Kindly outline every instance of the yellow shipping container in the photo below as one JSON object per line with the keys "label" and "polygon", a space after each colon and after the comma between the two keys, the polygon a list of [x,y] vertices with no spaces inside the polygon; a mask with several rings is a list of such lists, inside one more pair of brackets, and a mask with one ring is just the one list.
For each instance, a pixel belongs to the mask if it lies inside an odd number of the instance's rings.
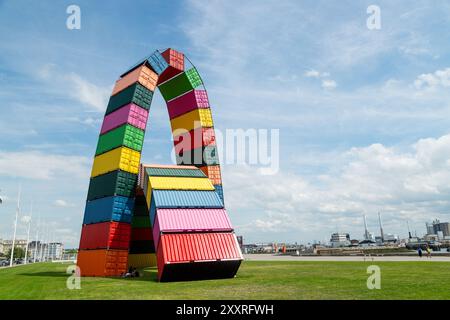
{"label": "yellow shipping container", "polygon": [[151,194],[153,189],[160,190],[202,190],[211,191],[215,190],[214,186],[209,178],[201,178],[179,177],[170,177],[150,176],[147,185],[147,190],[144,190],[146,197],[146,201],[149,209],[151,205]]}
{"label": "yellow shipping container", "polygon": [[200,108],[202,109],[196,109],[192,111],[175,118],[171,120],[172,132],[178,129],[186,129],[188,132],[199,127],[213,127],[213,122],[211,112],[209,108],[204,108],[206,109]]}
{"label": "yellow shipping container", "polygon": [[154,253],[147,253],[143,254],[129,254],[128,257],[128,269],[131,265],[131,267],[141,268],[150,267],[156,267],[157,265],[156,254]]}
{"label": "yellow shipping container", "polygon": [[91,178],[100,175],[119,169],[125,171],[135,174],[138,174],[139,169],[140,157],[140,153],[126,147],[120,147],[95,157],[93,165],[91,174]]}

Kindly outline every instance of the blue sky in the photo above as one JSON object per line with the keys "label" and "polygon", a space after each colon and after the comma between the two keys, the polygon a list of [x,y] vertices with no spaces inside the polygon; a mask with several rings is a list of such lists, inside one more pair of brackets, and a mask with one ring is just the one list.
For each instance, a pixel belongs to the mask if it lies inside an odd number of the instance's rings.
{"label": "blue sky", "polygon": [[[354,238],[361,238],[363,232],[362,215],[367,214],[370,229],[376,232],[376,213],[382,211],[386,231],[406,236],[406,220],[422,235],[424,223],[435,218],[450,220],[450,103],[448,90],[450,86],[449,3],[444,1],[235,1],[109,1],[107,7],[99,1],[0,1],[0,189],[5,201],[0,207],[0,238],[10,238],[18,186],[22,184],[24,216],[33,200],[35,219],[38,214],[50,225],[55,238],[75,247],[79,238],[91,164],[104,111],[114,81],[129,65],[156,49],[172,47],[186,53],[198,68],[207,86],[217,129],[280,129],[280,171],[274,175],[262,175],[256,165],[225,165],[224,186],[227,209],[238,234],[243,234],[246,241],[299,241],[325,240],[336,230],[349,232]],[[171,148],[169,122],[161,97],[158,93],[153,101],[143,156],[143,162],[169,163]],[[381,7],[381,30],[370,30],[366,27],[367,7],[372,4]],[[66,9],[71,3],[81,7],[81,30],[68,30]],[[19,236],[25,235],[25,224],[20,223]]]}

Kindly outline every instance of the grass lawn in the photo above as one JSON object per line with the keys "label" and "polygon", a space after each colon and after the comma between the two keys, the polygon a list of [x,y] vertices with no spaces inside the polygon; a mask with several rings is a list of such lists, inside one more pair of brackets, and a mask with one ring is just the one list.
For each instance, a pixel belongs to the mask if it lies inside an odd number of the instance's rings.
{"label": "grass lawn", "polygon": [[67,275],[65,271],[68,265],[56,263],[43,263],[0,269],[0,299],[207,299],[450,299],[450,262],[375,262],[381,269],[381,290],[368,290],[366,284],[368,275],[366,271],[369,262],[346,262],[246,261],[242,265],[236,278],[232,279],[188,282],[166,283],[156,283],[156,269],[145,269],[143,277],[137,279],[81,278],[81,290],[70,290],[66,288]]}

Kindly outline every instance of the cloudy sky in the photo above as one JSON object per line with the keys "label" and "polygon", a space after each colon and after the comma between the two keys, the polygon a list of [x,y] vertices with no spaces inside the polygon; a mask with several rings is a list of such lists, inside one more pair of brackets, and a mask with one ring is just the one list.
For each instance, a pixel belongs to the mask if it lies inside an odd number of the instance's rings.
{"label": "cloudy sky", "polygon": [[[242,234],[246,242],[327,240],[335,230],[349,232],[353,238],[361,238],[363,233],[362,215],[366,213],[370,231],[378,231],[376,212],[381,211],[385,230],[406,237],[406,220],[419,235],[425,232],[425,222],[433,219],[450,220],[450,43],[450,4],[444,1],[290,1],[109,1],[106,7],[102,1],[44,1],[0,0],[0,195],[4,200],[0,208],[0,238],[11,238],[18,187],[22,186],[22,216],[27,215],[33,201],[33,224],[39,217],[50,228],[53,239],[65,242],[66,246],[77,246],[92,162],[102,118],[113,83],[126,68],[155,49],[175,48],[187,54],[199,70],[208,88],[216,129],[279,129],[280,170],[274,175],[263,175],[260,165],[228,164],[223,169],[226,206],[238,234]],[[169,163],[171,148],[169,120],[159,93],[153,101],[143,155],[143,162]],[[66,29],[67,6],[76,3],[81,9],[81,30]],[[372,4],[381,7],[381,30],[369,30],[366,25],[367,7]],[[18,231],[19,236],[24,237],[26,230],[22,217]]]}

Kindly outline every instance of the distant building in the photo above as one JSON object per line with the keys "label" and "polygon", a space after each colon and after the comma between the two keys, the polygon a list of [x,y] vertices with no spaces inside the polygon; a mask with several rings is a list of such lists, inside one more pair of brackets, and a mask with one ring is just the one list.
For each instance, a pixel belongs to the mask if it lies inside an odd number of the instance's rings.
{"label": "distant building", "polygon": [[345,247],[350,245],[351,244],[350,239],[350,235],[347,233],[333,233],[331,236],[330,243],[332,247]]}
{"label": "distant building", "polygon": [[[5,255],[11,250],[12,246],[12,240],[0,240],[1,242],[0,247],[1,251],[0,252]],[[21,248],[25,250],[27,244],[27,240],[17,239],[16,239],[14,244],[15,248]]]}
{"label": "distant building", "polygon": [[[438,232],[442,232],[442,238],[449,236],[450,236],[450,226],[449,222],[441,222],[437,219],[435,220],[434,220],[432,224],[433,226],[433,234],[438,234]],[[427,229],[428,231],[428,228]]]}
{"label": "distant building", "polygon": [[61,259],[62,256],[64,251],[63,244],[58,242],[48,243],[48,258],[50,259],[54,259],[56,260]]}

